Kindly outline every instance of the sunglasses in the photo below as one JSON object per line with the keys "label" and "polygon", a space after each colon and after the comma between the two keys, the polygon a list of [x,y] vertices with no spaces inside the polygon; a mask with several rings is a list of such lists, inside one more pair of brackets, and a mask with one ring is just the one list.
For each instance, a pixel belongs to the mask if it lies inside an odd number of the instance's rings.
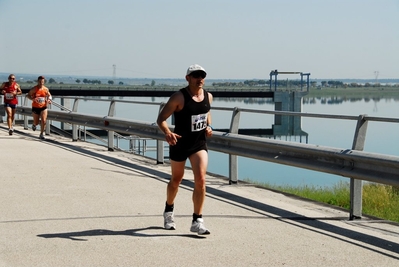
{"label": "sunglasses", "polygon": [[206,76],[206,74],[201,71],[197,72],[193,72],[190,76],[194,78],[200,78],[204,79]]}
{"label": "sunglasses", "polygon": [[15,80],[15,77],[10,77],[12,78],[8,78],[11,80]]}

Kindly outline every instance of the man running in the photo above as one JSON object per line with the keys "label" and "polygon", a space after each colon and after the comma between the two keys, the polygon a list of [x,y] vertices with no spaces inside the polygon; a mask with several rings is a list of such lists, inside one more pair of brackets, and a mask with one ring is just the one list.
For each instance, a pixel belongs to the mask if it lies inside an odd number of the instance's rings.
{"label": "man running", "polygon": [[48,111],[46,106],[51,103],[52,96],[51,95],[48,88],[44,86],[45,80],[45,76],[39,76],[37,81],[37,85],[35,86],[28,92],[27,97],[32,100],[32,111],[33,121],[32,130],[35,131],[40,119],[40,133],[39,138],[43,140],[45,138],[43,133],[45,129],[47,118]]}
{"label": "man running", "polygon": [[22,93],[21,89],[18,83],[15,82],[15,75],[11,73],[8,77],[8,82],[4,82],[1,86],[1,92],[4,96],[4,105],[7,115],[7,122],[9,130],[9,135],[12,135],[14,130],[13,126],[15,113],[16,111],[16,107],[18,103],[18,100],[17,95],[21,95]]}
{"label": "man running", "polygon": [[[158,116],[157,123],[159,127],[165,135],[165,139],[170,146],[169,152],[171,167],[171,178],[167,186],[167,191],[166,202],[164,212],[164,227],[168,230],[175,230],[176,226],[174,218],[174,201],[184,174],[186,160],[189,158],[194,176],[194,188],[192,197],[193,205],[193,215],[190,231],[203,235],[211,234],[205,226],[202,214],[206,192],[206,174],[208,162],[208,156],[206,138],[212,136],[211,118],[210,109],[213,98],[212,94],[203,89],[205,82],[206,73],[205,69],[196,64],[190,66],[187,71],[185,76],[188,86],[181,89],[172,95]],[[170,130],[166,121],[173,113],[175,120],[175,124],[174,133]]]}

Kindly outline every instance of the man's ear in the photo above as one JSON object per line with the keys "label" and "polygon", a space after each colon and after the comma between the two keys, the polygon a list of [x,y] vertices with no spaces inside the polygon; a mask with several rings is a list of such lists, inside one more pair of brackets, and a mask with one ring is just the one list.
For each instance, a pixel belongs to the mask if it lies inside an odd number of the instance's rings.
{"label": "man's ear", "polygon": [[189,80],[189,76],[187,75],[185,76],[187,83]]}

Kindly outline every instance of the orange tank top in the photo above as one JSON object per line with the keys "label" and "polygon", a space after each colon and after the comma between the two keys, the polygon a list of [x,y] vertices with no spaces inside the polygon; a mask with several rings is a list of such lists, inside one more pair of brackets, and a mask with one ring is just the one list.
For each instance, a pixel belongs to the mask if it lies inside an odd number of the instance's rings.
{"label": "orange tank top", "polygon": [[35,90],[36,89],[32,99],[32,107],[37,108],[42,108],[47,106],[47,103],[49,92],[48,88],[43,86],[42,88],[37,88],[37,86],[35,86]]}

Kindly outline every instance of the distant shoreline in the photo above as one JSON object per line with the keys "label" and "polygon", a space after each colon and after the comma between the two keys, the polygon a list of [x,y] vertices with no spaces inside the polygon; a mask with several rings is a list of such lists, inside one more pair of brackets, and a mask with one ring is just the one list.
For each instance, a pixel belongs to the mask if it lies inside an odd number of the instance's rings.
{"label": "distant shoreline", "polygon": [[[142,85],[150,83],[153,79],[157,85],[163,84],[161,85],[180,86],[186,84],[186,82],[183,75],[181,78],[130,78],[120,77],[96,76],[90,76],[58,75],[53,75],[39,74],[45,76],[47,81],[52,78],[58,83],[63,82],[64,84],[77,85],[76,80],[91,79],[101,80],[102,84],[107,84],[109,80],[115,80],[115,84],[118,84],[121,80],[124,84],[135,85]],[[341,81],[345,83],[360,83],[358,84],[372,83],[373,84],[377,82],[381,84],[399,84],[399,78],[370,79],[358,79],[346,78],[340,79],[322,78],[324,79],[316,78],[312,79],[310,76],[310,81],[320,83],[323,81]],[[264,80],[269,81],[270,76],[266,75],[262,78],[242,79],[243,78],[232,79],[216,79],[208,78],[206,81],[206,85],[211,87],[212,83],[227,82],[239,82],[255,80]],[[36,81],[38,75],[32,74],[24,74],[14,73],[16,76],[18,82],[29,81]],[[10,73],[0,72],[0,81],[7,81],[7,78]],[[292,80],[299,80],[297,79],[289,79]]]}

